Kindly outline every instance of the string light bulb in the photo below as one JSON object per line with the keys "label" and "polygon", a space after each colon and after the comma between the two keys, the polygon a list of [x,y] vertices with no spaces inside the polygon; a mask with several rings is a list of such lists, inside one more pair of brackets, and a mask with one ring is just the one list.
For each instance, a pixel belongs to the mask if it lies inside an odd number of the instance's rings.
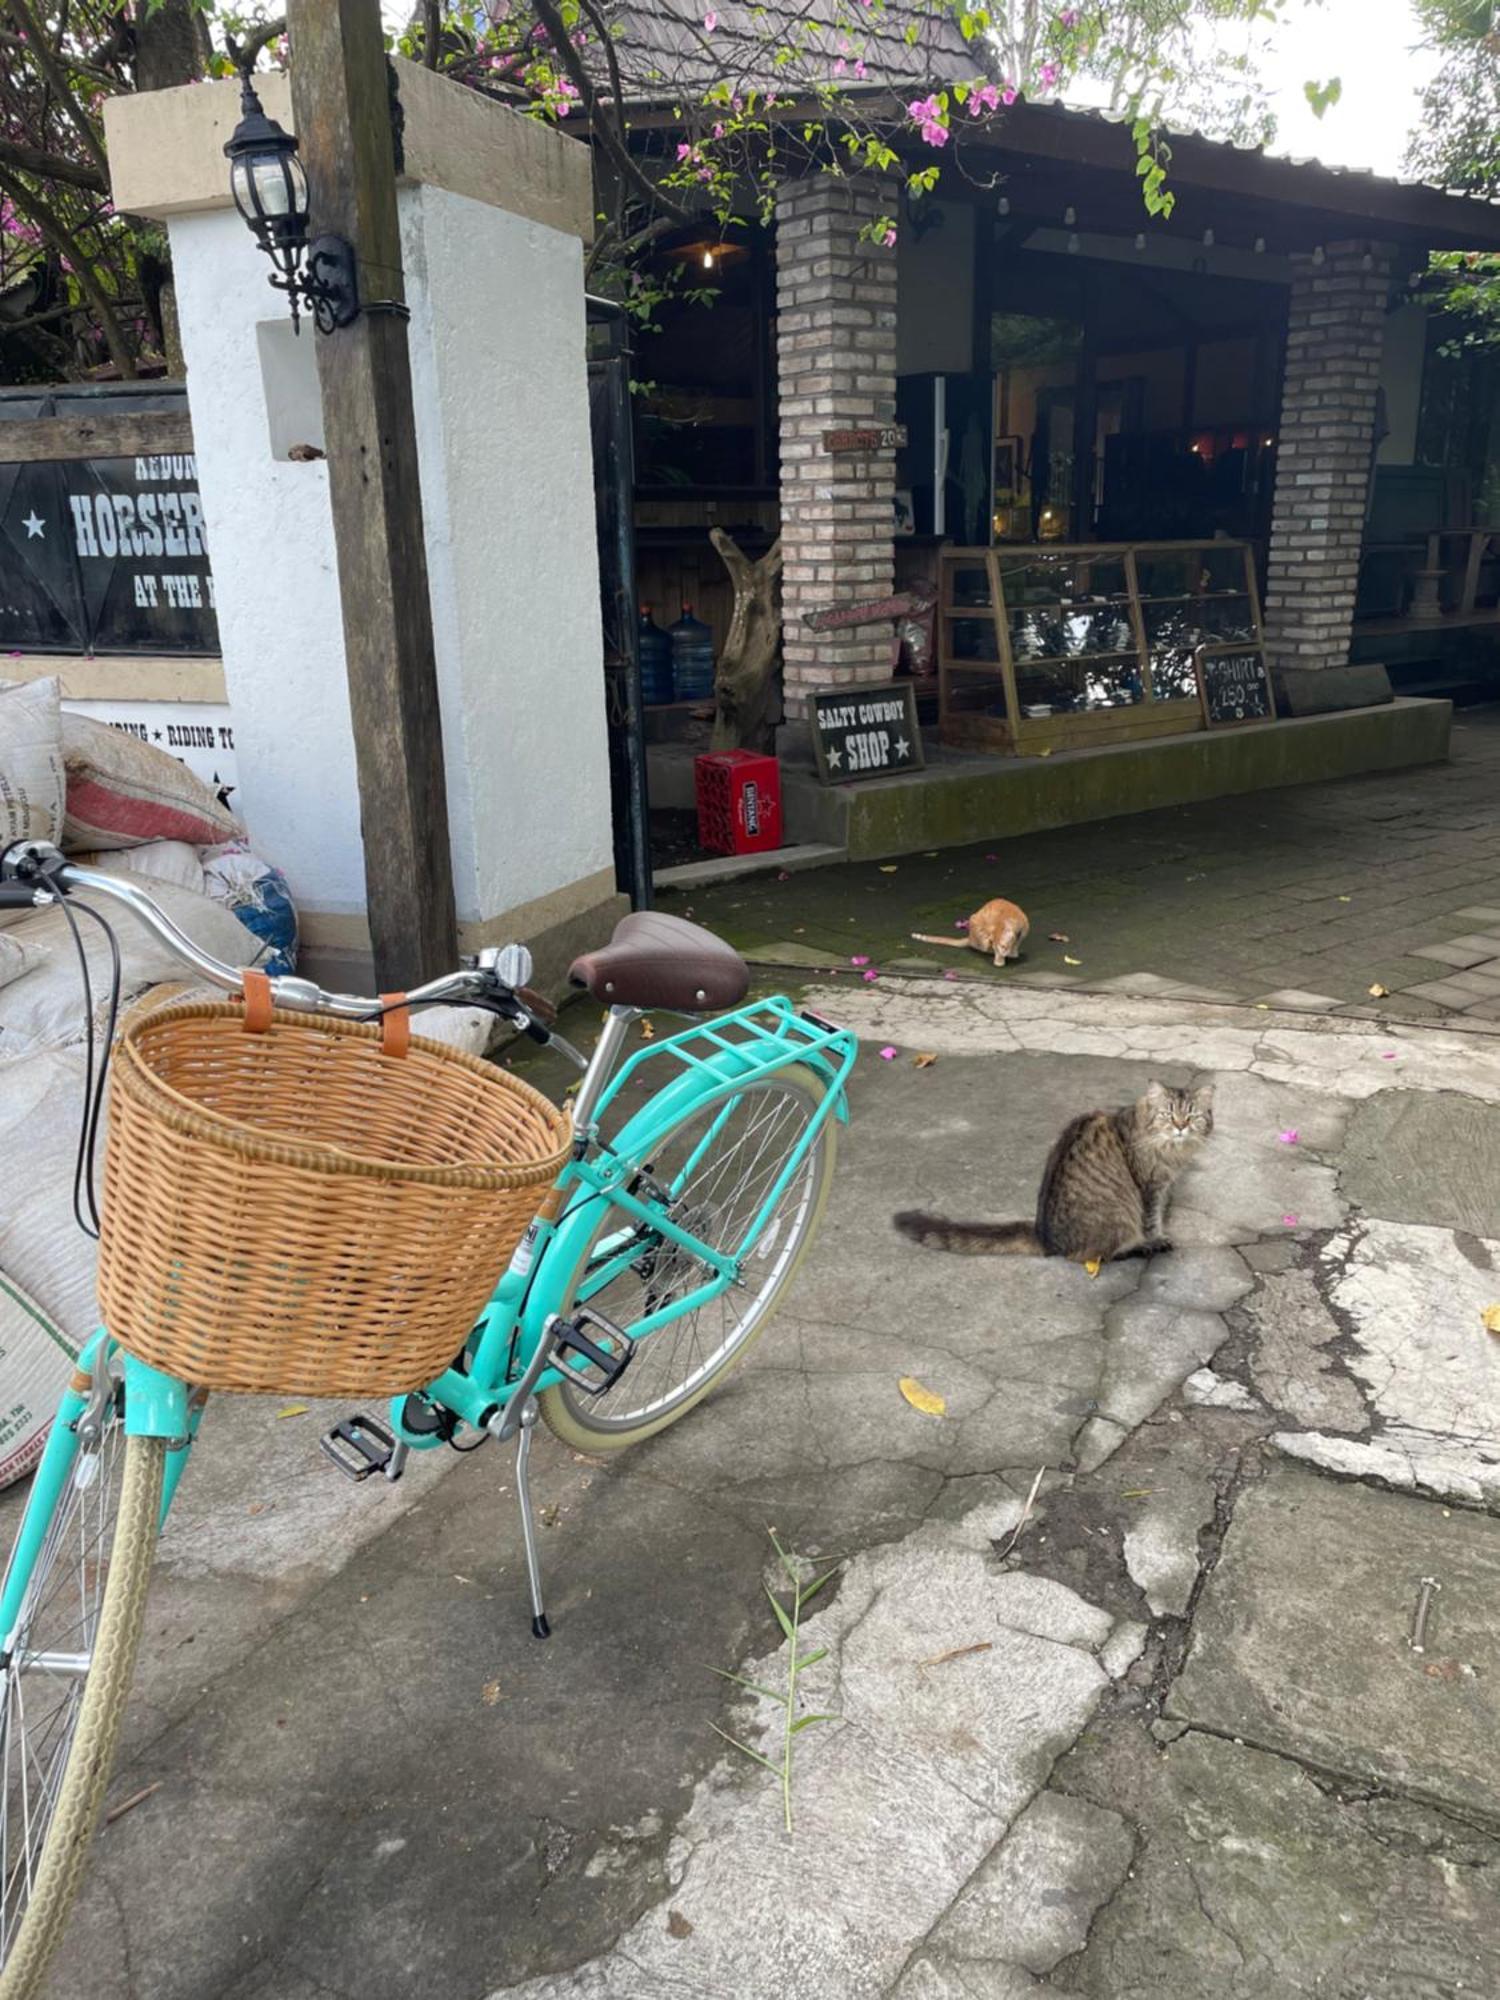
{"label": "string light bulb", "polygon": [[1146,246],[1146,238],[1144,232],[1140,232],[1136,234],[1134,241],[1134,247],[1137,252],[1143,252]]}
{"label": "string light bulb", "polygon": [[1313,265],[1321,267],[1325,261],[1325,248],[1320,244],[1313,249],[1311,261]]}
{"label": "string light bulb", "polygon": [[1011,211],[1011,203],[1009,197],[1003,195],[999,198],[998,205],[998,211],[1001,216],[1008,216]]}
{"label": "string light bulb", "polygon": [[1266,247],[1266,242],[1264,236],[1257,236],[1254,242],[1254,254],[1264,254]]}
{"label": "string light bulb", "polygon": [[714,257],[711,249],[705,249],[702,256],[702,264],[705,271],[712,271],[714,267]]}
{"label": "string light bulb", "polygon": [[1069,254],[1075,254],[1079,251],[1080,245],[1080,241],[1077,233],[1070,233],[1067,240],[1067,250]]}
{"label": "string light bulb", "polygon": [[1204,248],[1213,248],[1215,241],[1215,232],[1211,226],[1203,231],[1202,241]]}
{"label": "string light bulb", "polygon": [[1066,208],[1063,220],[1065,225],[1070,228],[1076,223],[1076,213],[1074,207],[1070,205]]}

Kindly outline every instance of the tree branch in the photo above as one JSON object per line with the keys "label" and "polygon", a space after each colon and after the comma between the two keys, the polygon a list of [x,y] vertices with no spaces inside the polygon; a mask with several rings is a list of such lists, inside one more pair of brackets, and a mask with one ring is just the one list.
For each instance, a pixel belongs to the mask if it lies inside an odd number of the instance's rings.
{"label": "tree branch", "polygon": [[26,0],[5,0],[9,10],[26,40],[30,52],[41,74],[72,120],[107,185],[109,169],[103,144],[92,122],[79,103]]}
{"label": "tree branch", "polygon": [[4,168],[0,168],[0,190],[7,192],[17,207],[24,210],[61,255],[65,256],[78,283],[93,310],[110,353],[124,379],[134,379],[138,371],[112,303],[100,284],[91,259],[82,249],[74,235],[40,198]]}
{"label": "tree branch", "polygon": [[[691,211],[677,203],[643,173],[613,121],[613,111],[605,105],[577,51],[553,0],[533,0],[533,11],[547,34],[552,52],[576,88],[590,126],[617,171],[634,186],[643,198],[681,224],[690,224],[696,219]],[[623,105],[615,108],[623,117]]]}
{"label": "tree branch", "polygon": [[0,164],[41,179],[56,181],[93,192],[108,195],[109,188],[108,178],[95,167],[43,149],[0,138]]}
{"label": "tree branch", "polygon": [[241,42],[225,32],[225,51],[236,70],[243,74],[253,68],[259,55],[266,46],[286,32],[286,21],[284,17],[260,25]]}

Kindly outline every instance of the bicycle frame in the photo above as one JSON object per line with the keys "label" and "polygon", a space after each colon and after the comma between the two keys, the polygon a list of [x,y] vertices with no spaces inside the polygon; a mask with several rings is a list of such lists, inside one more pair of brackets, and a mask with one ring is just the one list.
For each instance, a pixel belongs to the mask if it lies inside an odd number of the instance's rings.
{"label": "bicycle frame", "polygon": [[[635,1326],[640,1339],[723,1294],[736,1280],[738,1266],[803,1162],[828,1116],[849,1119],[844,1089],[858,1046],[852,1035],[797,1012],[789,1001],[779,998],[749,1006],[650,1045],[614,1069],[624,1032],[640,1013],[616,1008],[578,1097],[575,1149],[469,1336],[466,1371],[452,1368],[425,1386],[420,1395],[481,1428],[517,1393],[565,1300],[563,1290],[585,1252],[603,1199],[698,1258],[714,1275]],[[657,1194],[632,1190],[662,1139],[689,1115],[721,1103],[724,1117],[743,1088],[797,1062],[814,1070],[830,1088],[731,1255],[722,1253],[676,1224]],[[678,1072],[603,1146],[597,1122],[636,1076],[664,1068]],[[394,1434],[416,1449],[431,1448],[442,1439],[410,1431],[402,1420],[403,1396],[390,1405]],[[527,1385],[528,1395],[567,1380],[568,1362],[547,1364]],[[619,1265],[604,1245],[590,1290],[602,1289]],[[677,1177],[684,1180],[723,1120],[715,1121]]]}
{"label": "bicycle frame", "polygon": [[[830,1116],[848,1122],[845,1085],[857,1052],[856,1037],[800,1012],[781,997],[755,1003],[655,1042],[620,1063],[626,1033],[641,1011],[612,1009],[575,1105],[575,1148],[467,1338],[455,1337],[467,1361],[410,1393],[478,1428],[489,1427],[524,1387],[525,1400],[567,1379],[570,1363],[559,1358],[533,1368],[564,1305],[564,1290],[587,1249],[603,1201],[696,1256],[712,1275],[635,1326],[640,1339],[718,1297],[735,1282],[737,1270]],[[667,1207],[674,1189],[636,1191],[659,1143],[690,1114],[720,1105],[724,1108],[677,1174],[684,1182],[746,1087],[794,1064],[812,1069],[827,1085],[826,1095],[732,1252],[717,1250],[674,1222]],[[19,1620],[42,1539],[81,1448],[77,1429],[92,1400],[83,1380],[123,1380],[126,1435],[168,1438],[176,1446],[168,1453],[161,1512],[164,1525],[201,1419],[203,1400],[183,1382],[120,1352],[102,1327],[80,1353],[73,1383],[61,1399],[0,1596],[0,1646],[7,1646]],[[670,1074],[612,1139],[602,1141],[598,1122],[633,1080]],[[633,1231],[599,1245],[590,1290],[601,1290],[640,1247]],[[435,1449],[442,1436],[411,1430],[403,1420],[406,1394],[390,1403],[392,1434],[408,1449]],[[504,1427],[508,1436],[522,1427],[518,1416]]]}

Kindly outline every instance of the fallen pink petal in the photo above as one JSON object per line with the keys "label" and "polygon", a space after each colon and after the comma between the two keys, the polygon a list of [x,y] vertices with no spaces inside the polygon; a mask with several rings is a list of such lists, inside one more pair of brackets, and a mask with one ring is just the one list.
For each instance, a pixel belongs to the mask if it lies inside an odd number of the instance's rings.
{"label": "fallen pink petal", "polygon": [[1289,1213],[1283,1215],[1281,1219],[1284,1226],[1288,1228],[1296,1228],[1299,1223],[1298,1215]]}
{"label": "fallen pink petal", "polygon": [[887,1045],[878,1052],[882,1060],[891,1061],[895,1059],[898,1053],[895,1047]]}
{"label": "fallen pink petal", "polygon": [[1387,1051],[1382,1054],[1381,1060],[1397,1060],[1397,1052],[1393,1051]]}
{"label": "fallen pink petal", "polygon": [[880,975],[878,971],[872,969],[864,972],[862,976],[865,983],[873,983],[877,981]]}
{"label": "fallen pink petal", "polygon": [[871,961],[869,955],[853,955],[850,960],[851,965],[858,967],[868,966]]}
{"label": "fallen pink petal", "polygon": [[958,972],[951,970],[945,970],[942,975],[943,979],[949,981],[957,981],[959,977]]}
{"label": "fallen pink petal", "polygon": [[1300,1135],[1298,1130],[1290,1128],[1280,1132],[1277,1136],[1280,1143],[1290,1146],[1299,1143]]}

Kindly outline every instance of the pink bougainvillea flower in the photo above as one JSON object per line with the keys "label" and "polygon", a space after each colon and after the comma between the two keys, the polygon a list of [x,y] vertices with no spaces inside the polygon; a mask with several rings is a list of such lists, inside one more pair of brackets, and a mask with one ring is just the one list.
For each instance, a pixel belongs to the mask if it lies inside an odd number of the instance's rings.
{"label": "pink bougainvillea flower", "polygon": [[865,971],[862,976],[865,983],[874,983],[879,979],[880,975],[877,970],[871,969]]}
{"label": "pink bougainvillea flower", "polygon": [[949,135],[943,120],[943,115],[934,94],[924,99],[910,101],[906,107],[910,119],[918,125],[924,142],[936,147],[941,147],[947,143]]}
{"label": "pink bougainvillea flower", "polygon": [[833,67],[835,75],[843,75],[847,67],[846,59],[841,56],[835,62]]}
{"label": "pink bougainvillea flower", "polygon": [[1058,79],[1059,73],[1057,65],[1051,62],[1044,62],[1039,68],[1039,80],[1043,87],[1049,89],[1055,85]]}
{"label": "pink bougainvillea flower", "polygon": [[712,33],[716,30],[718,23],[716,11],[710,10],[703,16],[703,25],[706,32]]}
{"label": "pink bougainvillea flower", "polygon": [[957,981],[960,975],[955,971],[950,969],[943,972],[942,976],[945,981]]}
{"label": "pink bougainvillea flower", "polygon": [[888,248],[894,247],[897,241],[897,233],[894,226],[888,226],[881,240],[884,246]]}
{"label": "pink bougainvillea flower", "polygon": [[676,149],[676,159],[681,162],[693,157],[694,148],[686,142],[681,142]]}
{"label": "pink bougainvillea flower", "polygon": [[851,965],[858,967],[863,967],[868,966],[871,962],[869,955],[852,955],[850,961]]}
{"label": "pink bougainvillea flower", "polygon": [[882,1048],[879,1052],[881,1059],[888,1061],[894,1061],[898,1052],[895,1047],[889,1045]]}
{"label": "pink bougainvillea flower", "polygon": [[1391,1061],[1397,1059],[1397,1052],[1393,1051],[1387,1051],[1382,1054],[1381,1059]]}
{"label": "pink bougainvillea flower", "polygon": [[968,918],[955,919],[954,928],[961,931],[966,931],[968,928]]}
{"label": "pink bougainvillea flower", "polygon": [[1278,1133],[1278,1141],[1284,1145],[1295,1145],[1299,1143],[1300,1133],[1296,1128],[1288,1128]]}
{"label": "pink bougainvillea flower", "polygon": [[1299,1218],[1296,1214],[1288,1213],[1282,1216],[1281,1220],[1284,1226],[1288,1228],[1296,1228],[1299,1224]]}
{"label": "pink bougainvillea flower", "polygon": [[974,88],[968,98],[967,107],[971,116],[977,118],[988,112],[994,112],[999,106],[999,92],[995,84],[985,83]]}
{"label": "pink bougainvillea flower", "polygon": [[1016,100],[1018,93],[1017,88],[1007,80],[1002,82],[1001,91],[1001,102],[1006,106],[1012,105]]}
{"label": "pink bougainvillea flower", "polygon": [[1059,17],[1059,24],[1066,29],[1072,29],[1077,25],[1078,19],[1077,9],[1067,8],[1062,11]]}
{"label": "pink bougainvillea flower", "polygon": [[857,79],[863,80],[867,74],[867,70],[865,62],[861,59],[855,61],[854,66],[854,73]]}

